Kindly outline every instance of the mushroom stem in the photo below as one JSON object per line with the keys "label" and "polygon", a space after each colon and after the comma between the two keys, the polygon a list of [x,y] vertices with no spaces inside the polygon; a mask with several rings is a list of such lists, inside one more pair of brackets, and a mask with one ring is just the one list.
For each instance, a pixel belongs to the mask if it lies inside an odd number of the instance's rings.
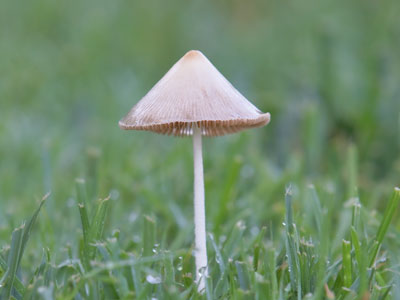
{"label": "mushroom stem", "polygon": [[205,198],[204,185],[203,170],[202,147],[202,138],[201,129],[195,125],[193,129],[194,170],[194,213],[195,235],[195,251],[196,273],[196,280],[199,292],[203,291],[205,287],[205,280],[204,276],[207,276],[207,260],[206,237],[205,210]]}

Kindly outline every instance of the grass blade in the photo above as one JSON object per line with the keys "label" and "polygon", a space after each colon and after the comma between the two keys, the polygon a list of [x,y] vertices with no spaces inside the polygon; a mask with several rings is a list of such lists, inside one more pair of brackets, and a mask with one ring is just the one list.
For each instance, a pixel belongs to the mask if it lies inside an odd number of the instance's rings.
{"label": "grass blade", "polygon": [[19,264],[26,246],[30,236],[34,223],[35,223],[39,213],[46,200],[50,195],[50,193],[47,193],[42,199],[39,205],[39,206],[34,213],[31,218],[26,225],[23,233],[22,242],[22,247],[19,258],[18,259],[18,264]]}
{"label": "grass blade", "polygon": [[248,270],[247,266],[244,262],[238,261],[236,261],[235,264],[237,272],[239,284],[240,289],[241,289],[244,291],[246,291],[250,289],[249,271]]}
{"label": "grass blade", "polygon": [[[25,292],[25,288],[23,284],[19,278],[15,276],[14,287],[19,294],[23,295]],[[0,268],[5,272],[7,271],[8,267],[7,263],[0,255]]]}
{"label": "grass blade", "polygon": [[214,237],[212,233],[209,233],[208,235],[212,245],[214,249],[216,257],[215,258],[220,270],[221,274],[224,274],[225,272],[225,265],[224,260],[222,256],[221,252],[215,241]]}
{"label": "grass blade", "polygon": [[90,225],[86,208],[85,204],[79,203],[78,206],[80,214],[82,230],[83,234],[83,247],[82,252],[83,262],[87,270],[90,269],[90,255],[89,257],[90,249],[89,251],[90,246],[89,243],[90,243],[89,239]]}
{"label": "grass blade", "polygon": [[[5,286],[1,294],[3,299],[9,299],[13,290],[14,284],[15,282],[21,282],[18,280],[16,280],[16,274],[18,270],[23,254],[31,233],[32,228],[42,207],[49,195],[50,194],[46,194],[42,199],[38,207],[28,222],[20,227],[14,230],[12,234],[12,238],[7,265],[7,270],[4,274],[0,281],[0,287]],[[23,290],[16,290],[23,293]],[[17,284],[21,289],[21,285]],[[4,263],[1,264],[5,267]]]}
{"label": "grass blade", "polygon": [[227,257],[233,258],[237,255],[238,249],[238,245],[242,243],[242,237],[246,227],[243,221],[238,221],[233,228],[231,233],[230,234],[223,247],[223,252],[226,258]]}
{"label": "grass blade", "polygon": [[77,178],[75,181],[76,190],[76,194],[78,203],[85,205],[87,208],[88,206],[88,199],[85,180],[81,178]]}
{"label": "grass blade", "polygon": [[272,249],[268,248],[266,252],[267,268],[271,284],[271,291],[270,300],[274,300],[278,299],[278,281],[275,268],[276,268],[276,258],[275,249]]}
{"label": "grass blade", "polygon": [[352,283],[352,272],[351,251],[351,245],[349,241],[343,240],[342,243],[342,260],[343,280],[343,286],[349,289]]}
{"label": "grass blade", "polygon": [[260,253],[262,249],[262,241],[264,236],[266,232],[266,227],[262,227],[258,235],[257,236],[253,246],[254,250],[253,251],[253,268],[256,272],[258,270],[259,260]]}
{"label": "grass blade", "polygon": [[387,206],[375,239],[372,246],[369,263],[369,267],[372,267],[374,263],[380,247],[393,217],[395,211],[399,204],[400,200],[400,188],[396,187],[394,190]]}
{"label": "grass blade", "polygon": [[311,197],[310,197],[312,201],[312,210],[316,226],[318,234],[319,233],[321,232],[321,228],[322,220],[321,222],[322,211],[321,204],[316,190],[314,186],[315,185],[309,185],[308,189]]}
{"label": "grass blade", "polygon": [[150,256],[154,253],[152,251],[155,246],[156,242],[156,223],[155,219],[149,216],[145,216],[144,218],[143,235],[142,239],[143,247],[143,255],[146,256]]}
{"label": "grass blade", "polygon": [[92,219],[92,220],[88,234],[88,241],[90,246],[88,255],[90,260],[94,260],[96,253],[96,248],[92,244],[96,242],[102,238],[105,225],[106,216],[108,211],[109,201],[109,197],[106,198],[102,200],[100,200],[96,208],[96,211]]}
{"label": "grass blade", "polygon": [[24,223],[22,226],[14,230],[12,234],[12,238],[9,255],[8,260],[8,267],[6,272],[3,276],[0,281],[0,287],[4,287],[4,288],[0,296],[1,299],[10,299],[13,288],[15,278],[19,265],[22,249],[22,244],[25,225]]}
{"label": "grass blade", "polygon": [[297,291],[297,298],[301,300],[302,294],[301,277],[301,273],[299,259],[298,255],[299,251],[299,238],[297,232],[296,227],[293,221],[292,204],[292,191],[290,185],[286,190],[285,196],[286,210],[286,222],[285,229],[286,227],[285,242],[286,250],[289,268],[289,273],[291,285],[293,291]]}

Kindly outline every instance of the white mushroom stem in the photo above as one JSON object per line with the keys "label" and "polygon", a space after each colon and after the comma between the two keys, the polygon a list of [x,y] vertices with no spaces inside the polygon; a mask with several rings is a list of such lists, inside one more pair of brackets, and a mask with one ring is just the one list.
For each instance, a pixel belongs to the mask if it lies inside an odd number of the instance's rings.
{"label": "white mushroom stem", "polygon": [[198,291],[200,292],[204,290],[205,286],[205,280],[204,276],[207,276],[207,260],[206,237],[205,210],[205,198],[204,185],[203,170],[202,147],[202,138],[201,129],[194,125],[193,131],[194,168],[194,214],[195,236],[195,251],[196,273],[196,281],[198,285]]}

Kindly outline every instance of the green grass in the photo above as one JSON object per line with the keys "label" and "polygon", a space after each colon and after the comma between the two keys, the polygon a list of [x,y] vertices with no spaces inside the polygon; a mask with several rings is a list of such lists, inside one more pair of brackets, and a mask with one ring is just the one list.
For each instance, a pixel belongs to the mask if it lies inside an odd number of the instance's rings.
{"label": "green grass", "polygon": [[[369,235],[355,229],[362,225],[366,226],[369,220],[361,216],[346,232],[352,241],[342,240],[342,250],[333,248],[324,236],[333,234],[326,230],[332,222],[328,211],[314,215],[321,225],[316,227],[315,236],[302,233],[303,222],[293,219],[292,188],[286,190],[286,216],[283,225],[285,229],[277,240],[282,242],[277,248],[266,236],[266,227],[259,230],[253,226],[249,232],[244,221],[238,221],[227,235],[217,240],[209,233],[209,277],[206,282],[205,295],[199,295],[192,276],[194,267],[191,248],[181,246],[172,251],[164,242],[163,232],[152,217],[143,217],[142,235],[140,241],[135,242],[128,238],[123,238],[118,230],[108,235],[103,234],[109,208],[110,197],[94,204],[92,217],[89,222],[86,206],[79,204],[82,226],[82,233],[76,242],[79,249],[75,255],[69,251],[66,259],[55,264],[52,260],[50,250],[44,251],[41,261],[31,268],[33,272],[24,285],[17,273],[30,234],[44,201],[40,205],[28,223],[14,230],[10,247],[3,250],[1,261],[1,297],[8,300],[12,294],[15,298],[28,299],[101,299],[146,299],[150,297],[165,299],[221,299],[319,299],[323,298],[354,299],[365,297],[369,299],[385,299],[390,295],[394,281],[388,255],[380,249],[395,209],[400,204],[400,188],[394,190],[376,233]],[[318,197],[313,187],[309,187],[314,197]],[[77,190],[81,189],[84,183],[80,179]],[[350,205],[346,210],[355,210]],[[171,243],[180,243],[171,238]],[[367,265],[365,258],[371,259]]]}
{"label": "green grass", "polygon": [[[400,294],[400,236],[399,201],[400,147],[400,77],[399,2],[395,0],[371,1],[351,0],[257,1],[171,1],[167,3],[99,0],[58,2],[43,0],[26,2],[2,1],[0,16],[0,299],[279,299],[398,299]],[[199,295],[194,283],[193,232],[193,168],[191,140],[161,136],[143,132],[124,132],[117,127],[118,121],[163,74],[188,49],[200,49],[242,93],[262,110],[271,112],[272,120],[267,127],[229,136],[203,140],[209,268],[205,294]]]}

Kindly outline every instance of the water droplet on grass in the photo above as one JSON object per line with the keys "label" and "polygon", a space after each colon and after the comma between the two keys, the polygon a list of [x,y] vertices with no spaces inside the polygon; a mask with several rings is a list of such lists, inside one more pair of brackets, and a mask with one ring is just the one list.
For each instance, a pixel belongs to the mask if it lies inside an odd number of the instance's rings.
{"label": "water droplet on grass", "polygon": [[183,269],[183,259],[180,255],[180,257],[178,257],[179,261],[177,265],[177,269],[178,271],[182,271]]}
{"label": "water droplet on grass", "polygon": [[157,254],[159,251],[159,246],[161,245],[157,244],[154,244],[152,251],[153,253]]}
{"label": "water droplet on grass", "polygon": [[160,277],[154,276],[149,274],[149,275],[146,276],[146,281],[150,283],[151,284],[158,284],[162,282]]}

